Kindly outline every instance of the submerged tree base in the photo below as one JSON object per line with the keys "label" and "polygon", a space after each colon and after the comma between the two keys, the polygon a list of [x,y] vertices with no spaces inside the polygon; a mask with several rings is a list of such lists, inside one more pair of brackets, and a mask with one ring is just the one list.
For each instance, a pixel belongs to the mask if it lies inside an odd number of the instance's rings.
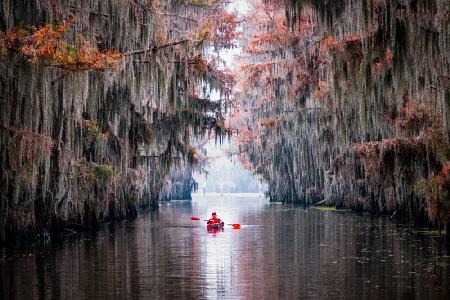
{"label": "submerged tree base", "polygon": [[53,218],[51,224],[48,228],[38,230],[34,229],[21,230],[16,232],[8,231],[5,234],[5,239],[0,244],[3,247],[21,247],[37,243],[51,243],[61,241],[71,236],[81,234],[86,234],[95,235],[101,227],[110,224],[118,223],[125,221],[134,222],[140,215],[144,215],[158,211],[160,205],[156,204],[145,207],[141,207],[140,211],[133,210],[127,215],[111,215],[104,218],[92,218],[88,221],[83,222],[80,218],[72,221],[62,222],[56,218]]}

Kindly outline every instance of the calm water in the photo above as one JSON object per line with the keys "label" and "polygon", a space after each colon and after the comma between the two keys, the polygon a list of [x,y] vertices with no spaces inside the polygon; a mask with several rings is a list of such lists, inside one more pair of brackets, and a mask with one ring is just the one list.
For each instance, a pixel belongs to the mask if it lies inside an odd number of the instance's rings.
{"label": "calm water", "polygon": [[[69,237],[57,245],[37,246],[11,253],[5,251],[0,261],[0,297],[6,299],[198,299],[325,299],[359,299],[363,298],[382,299],[424,299],[431,298],[450,299],[450,258],[449,247],[442,243],[440,238],[414,231],[385,217],[373,218],[366,215],[308,209],[267,203],[263,198],[235,197],[198,198],[191,202],[178,202],[163,204],[158,212],[140,216],[136,221],[105,225],[96,235],[78,235]],[[241,230],[226,228],[223,232],[209,233],[204,222],[189,220],[193,215],[205,219],[214,209],[226,223],[240,223],[244,225]]]}

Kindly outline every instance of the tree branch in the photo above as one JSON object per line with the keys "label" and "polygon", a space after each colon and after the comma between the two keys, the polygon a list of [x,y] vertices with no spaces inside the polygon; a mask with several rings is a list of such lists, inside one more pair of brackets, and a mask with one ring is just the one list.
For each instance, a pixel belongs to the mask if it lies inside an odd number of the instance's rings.
{"label": "tree branch", "polygon": [[316,107],[312,108],[306,108],[298,110],[291,110],[281,111],[284,113],[293,113],[306,111],[311,110],[317,110],[326,109],[323,107]]}
{"label": "tree branch", "polygon": [[384,118],[390,122],[391,120],[389,117],[382,113],[376,110],[372,107],[368,108]]}
{"label": "tree branch", "polygon": [[147,49],[143,49],[131,51],[124,53],[124,56],[130,56],[142,54],[149,52],[155,53],[156,52],[159,50],[169,47],[174,46],[181,44],[186,43],[190,41],[189,39],[182,39],[184,40],[175,41],[165,44],[157,46],[158,45],[155,45]]}
{"label": "tree branch", "polygon": [[441,93],[442,95],[443,93],[443,91],[437,87],[429,84],[425,83],[425,86],[435,90]]}
{"label": "tree branch", "polygon": [[94,15],[106,17],[108,17],[115,16],[110,14],[102,13],[97,11],[83,10],[72,5],[67,6],[75,11],[76,11],[84,13],[88,13]]}

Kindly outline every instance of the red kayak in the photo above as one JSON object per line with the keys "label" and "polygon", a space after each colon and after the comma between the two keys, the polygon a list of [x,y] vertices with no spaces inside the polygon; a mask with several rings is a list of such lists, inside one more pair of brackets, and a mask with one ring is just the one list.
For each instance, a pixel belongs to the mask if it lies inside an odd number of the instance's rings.
{"label": "red kayak", "polygon": [[220,229],[224,227],[224,222],[219,222],[221,223],[215,223],[207,224],[207,229]]}

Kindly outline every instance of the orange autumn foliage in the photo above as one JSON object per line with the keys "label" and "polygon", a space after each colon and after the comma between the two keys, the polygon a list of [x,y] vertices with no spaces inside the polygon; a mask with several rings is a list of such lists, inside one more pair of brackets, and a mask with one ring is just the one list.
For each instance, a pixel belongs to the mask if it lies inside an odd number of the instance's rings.
{"label": "orange autumn foliage", "polygon": [[[328,36],[324,38],[323,41],[330,51],[332,52],[337,50],[340,51],[342,50],[342,46],[340,42],[339,42],[332,36]],[[323,49],[322,51],[324,51]]]}
{"label": "orange autumn foliage", "polygon": [[277,119],[273,118],[267,118],[265,119],[261,119],[260,122],[261,126],[262,126],[266,127],[271,128],[275,127],[277,123]]}
{"label": "orange autumn foliage", "polygon": [[389,48],[385,51],[384,56],[385,57],[377,58],[375,64],[374,62],[373,68],[372,70],[374,74],[379,74],[384,70],[389,67],[392,66],[394,57],[392,52]]}
{"label": "orange autumn foliage", "polygon": [[320,80],[319,81],[318,87],[317,89],[314,93],[314,95],[315,99],[320,100],[324,100],[328,98],[330,96],[331,92],[329,86],[328,86],[326,81]]}
{"label": "orange autumn foliage", "polygon": [[226,68],[220,67],[218,62],[214,59],[213,59],[207,62],[208,73],[218,85],[220,85],[224,92],[231,92],[233,88],[236,83],[235,74],[230,70]]}
{"label": "orange autumn foliage", "polygon": [[214,28],[212,36],[212,41],[217,45],[224,48],[235,48],[237,39],[242,35],[237,31],[237,27],[241,22],[238,18],[237,12],[232,12],[222,11],[211,17],[214,21]]}
{"label": "orange autumn foliage", "polygon": [[386,51],[385,58],[385,60],[388,65],[392,65],[394,56],[393,55],[392,51],[388,48]]}
{"label": "orange autumn foliage", "polygon": [[384,4],[384,0],[372,0],[372,5],[374,9],[378,9],[379,8]]}
{"label": "orange autumn foliage", "polygon": [[198,73],[199,75],[203,75],[207,73],[208,71],[208,63],[205,57],[200,53],[197,53],[189,62],[189,64],[192,64],[193,66],[194,71]]}
{"label": "orange autumn foliage", "polygon": [[429,105],[422,103],[418,101],[407,101],[401,109],[400,116],[396,118],[394,122],[395,126],[404,129],[413,131],[422,129],[431,126],[434,120],[434,115]]}
{"label": "orange autumn foliage", "polygon": [[8,32],[0,32],[0,52],[4,54],[11,51],[16,52],[27,58],[29,62],[34,63],[41,61],[48,65],[73,71],[88,70],[88,69],[103,70],[116,66],[122,60],[122,54],[115,51],[100,51],[95,44],[87,41],[83,38],[79,38],[74,45],[68,43],[63,40],[63,36],[74,22],[72,18],[60,24],[56,25],[48,24],[38,28],[32,28],[31,34],[25,30],[15,30]]}
{"label": "orange autumn foliage", "polygon": [[353,34],[344,39],[345,42],[348,43],[356,42],[361,40],[361,36],[360,36],[356,34]]}
{"label": "orange autumn foliage", "polygon": [[322,39],[324,46],[321,47],[320,51],[323,53],[327,51],[332,52],[336,52],[334,51],[340,52],[347,51],[351,52],[355,50],[354,48],[363,40],[373,36],[374,32],[373,28],[369,28],[368,30],[361,35],[357,34],[352,34],[343,38],[342,40],[338,40],[332,36],[328,36]]}

